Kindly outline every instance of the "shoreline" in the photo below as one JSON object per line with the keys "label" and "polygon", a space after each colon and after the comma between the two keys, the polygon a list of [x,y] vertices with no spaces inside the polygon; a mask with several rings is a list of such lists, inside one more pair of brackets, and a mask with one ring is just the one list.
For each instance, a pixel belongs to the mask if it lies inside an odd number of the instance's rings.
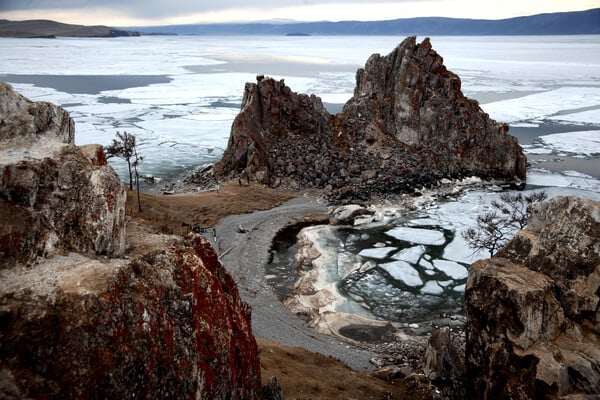
{"label": "shoreline", "polygon": [[[321,202],[315,196],[297,197],[269,210],[253,212],[249,214],[233,215],[224,218],[216,225],[217,235],[217,246],[220,254],[220,260],[236,281],[242,300],[252,306],[252,329],[256,337],[315,352],[338,359],[356,371],[372,371],[376,368],[369,362],[377,353],[340,340],[331,335],[322,334],[313,329],[300,317],[292,313],[278,298],[273,288],[266,280],[264,267],[268,262],[272,242],[278,232],[287,225],[296,221],[301,221],[310,215],[327,213],[327,205]],[[239,229],[243,227],[244,233]]]}

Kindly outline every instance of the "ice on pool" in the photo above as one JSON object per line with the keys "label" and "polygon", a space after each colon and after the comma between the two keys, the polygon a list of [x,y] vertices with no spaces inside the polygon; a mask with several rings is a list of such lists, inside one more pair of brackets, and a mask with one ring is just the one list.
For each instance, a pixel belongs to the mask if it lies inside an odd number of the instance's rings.
{"label": "ice on pool", "polygon": [[443,245],[445,242],[445,238],[442,232],[435,230],[421,228],[401,227],[397,227],[386,232],[386,234],[398,240],[425,245]]}
{"label": "ice on pool", "polygon": [[426,250],[424,246],[420,245],[419,246],[415,246],[408,248],[402,250],[393,255],[392,258],[408,262],[412,264],[418,264],[420,259],[421,259]]}
{"label": "ice on pool", "polygon": [[389,263],[381,264],[380,267],[386,271],[396,280],[400,281],[404,283],[408,286],[414,287],[421,286],[423,282],[420,277],[418,271],[408,263],[404,261],[395,261]]}
{"label": "ice on pool", "polygon": [[457,286],[453,289],[455,292],[464,293],[466,288],[466,284],[462,284]]}
{"label": "ice on pool", "polygon": [[428,281],[425,285],[421,290],[422,294],[438,295],[443,293],[443,288],[435,281]]}
{"label": "ice on pool", "polygon": [[449,277],[455,280],[464,279],[466,278],[468,273],[467,268],[462,265],[455,262],[446,260],[437,259],[433,260],[433,264],[436,269],[445,273]]}
{"label": "ice on pool", "polygon": [[371,248],[362,250],[359,254],[359,256],[364,257],[379,259],[384,259],[393,251],[398,250],[394,247],[374,247],[376,248]]}

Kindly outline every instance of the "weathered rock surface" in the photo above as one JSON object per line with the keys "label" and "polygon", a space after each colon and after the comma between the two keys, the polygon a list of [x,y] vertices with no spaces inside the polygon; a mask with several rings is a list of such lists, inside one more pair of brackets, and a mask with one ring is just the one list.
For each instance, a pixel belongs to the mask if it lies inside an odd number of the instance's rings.
{"label": "weathered rock surface", "polygon": [[0,192],[0,398],[23,399],[111,398],[182,399],[257,399],[260,395],[260,370],[257,345],[251,331],[249,307],[241,301],[235,282],[221,264],[210,242],[200,236],[190,236],[186,241],[179,237],[156,234],[135,219],[128,233],[125,228],[125,189],[114,171],[108,166],[101,146],[93,145],[80,148],[73,144],[74,126],[66,110],[48,103],[34,103],[17,94],[7,85],[0,83],[0,170],[2,174]]}
{"label": "weathered rock surface", "polygon": [[328,113],[318,97],[295,93],[281,81],[259,77],[257,82],[246,84],[242,107],[232,126],[229,143],[222,159],[215,167],[215,175],[219,177],[249,175],[260,182],[272,185],[282,184],[293,187],[312,187],[332,189],[338,193],[338,200],[350,197],[365,199],[375,195],[412,191],[416,187],[433,184],[440,179],[476,175],[484,178],[525,179],[526,159],[515,138],[508,134],[508,125],[495,122],[475,102],[462,95],[460,78],[445,68],[442,58],[432,48],[428,38],[418,45],[415,37],[409,37],[387,56],[373,55],[357,73],[355,94],[345,105],[342,113],[333,116]]}
{"label": "weathered rock surface", "polygon": [[600,388],[600,203],[572,197],[558,197],[547,202],[530,205],[528,225],[492,259],[476,262],[470,269],[466,291],[466,307],[468,316],[466,357],[467,367],[467,390],[470,398],[503,398],[520,399],[543,398],[599,398]]}
{"label": "weathered rock surface", "polygon": [[120,255],[125,249],[125,190],[119,178],[107,163],[101,146],[88,146],[80,148],[74,145],[74,124],[66,111],[58,106],[43,102],[33,103],[13,91],[9,85],[0,83],[0,169],[2,173],[0,191],[0,265],[33,264],[37,258],[63,252],[74,251],[99,255]]}
{"label": "weathered rock surface", "polygon": [[0,270],[0,388],[10,388],[12,397],[0,392],[2,398],[23,398],[64,399],[68,398],[113,399],[137,398],[160,399],[256,399],[260,392],[260,371],[257,345],[251,331],[249,308],[241,302],[234,281],[219,262],[211,244],[199,235],[186,244],[176,242],[162,250],[156,250],[130,260],[121,259],[99,260],[73,254],[41,261],[33,269]]}

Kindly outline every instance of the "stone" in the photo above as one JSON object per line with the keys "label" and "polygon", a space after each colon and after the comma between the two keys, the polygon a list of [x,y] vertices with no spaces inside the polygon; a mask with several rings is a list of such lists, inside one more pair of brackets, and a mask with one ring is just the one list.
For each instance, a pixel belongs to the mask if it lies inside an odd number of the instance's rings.
{"label": "stone", "polygon": [[357,73],[354,95],[345,105],[342,112],[336,115],[329,115],[318,96],[295,93],[281,81],[266,77],[245,86],[242,106],[232,125],[229,142],[222,159],[215,166],[215,178],[227,179],[245,174],[255,175],[262,184],[307,187],[332,188],[332,200],[339,202],[363,201],[373,197],[414,191],[416,187],[430,186],[442,179],[476,176],[487,179],[525,180],[527,160],[515,137],[508,134],[508,125],[494,121],[481,109],[476,101],[467,98],[462,94],[460,78],[444,66],[442,57],[434,51],[428,38],[418,45],[415,36],[407,38],[387,56],[373,55]]}
{"label": "stone", "polygon": [[354,204],[337,207],[331,211],[330,218],[330,224],[337,225],[344,225],[346,224],[353,225],[356,218],[366,215],[372,215],[374,212],[362,206]]}
{"label": "stone", "polygon": [[429,339],[425,353],[423,370],[425,375],[433,382],[445,392],[452,394],[452,398],[464,398],[465,377],[464,346],[461,347],[456,338],[454,338],[449,328],[440,328],[433,332]]}
{"label": "stone", "polygon": [[546,202],[531,204],[528,210],[528,225],[491,259],[478,261],[470,267],[465,296],[467,316],[466,335],[467,391],[470,398],[483,398],[491,392],[495,397],[518,399],[543,398],[597,398],[600,393],[600,246],[600,202],[572,197],[557,197]]}

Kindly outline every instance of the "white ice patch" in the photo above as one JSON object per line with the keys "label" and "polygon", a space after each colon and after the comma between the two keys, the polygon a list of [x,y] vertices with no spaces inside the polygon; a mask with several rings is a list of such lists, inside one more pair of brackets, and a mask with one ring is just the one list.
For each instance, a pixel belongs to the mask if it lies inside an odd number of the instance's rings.
{"label": "white ice patch", "polygon": [[362,257],[365,257],[379,259],[383,259],[387,257],[391,252],[397,250],[395,247],[377,247],[375,248],[365,249],[361,251],[358,255]]}
{"label": "white ice patch", "polygon": [[[590,131],[580,131],[545,135],[538,138],[542,141],[544,145],[549,146],[554,151],[561,151],[570,153],[590,155],[600,155],[600,130],[592,130]],[[596,112],[600,115],[600,110]]]}
{"label": "white ice patch", "polygon": [[548,119],[564,122],[575,123],[583,123],[600,124],[600,109],[592,109],[594,110],[589,110],[570,114],[554,116]]}
{"label": "white ice patch", "polygon": [[455,287],[453,289],[455,292],[464,293],[466,288],[466,284],[462,284]]}
{"label": "white ice patch", "polygon": [[426,249],[421,245],[404,249],[398,252],[392,256],[392,259],[405,261],[412,264],[418,264]]}
{"label": "white ice patch", "polygon": [[415,228],[405,227],[398,227],[385,232],[389,236],[396,238],[395,239],[411,243],[427,245],[442,245],[446,242],[443,233],[435,230]]}
{"label": "white ice patch", "polygon": [[446,260],[437,259],[433,261],[434,267],[440,271],[445,273],[449,277],[455,280],[463,279],[467,277],[468,272],[466,268],[462,265],[458,264],[458,263]]}
{"label": "white ice patch", "polygon": [[443,293],[443,288],[435,281],[428,281],[425,285],[421,290],[422,294],[438,295]]}
{"label": "white ice patch", "polygon": [[[559,113],[564,114],[559,117],[564,120],[568,110],[575,110],[600,105],[600,87],[591,87],[563,87],[523,97],[486,104],[484,110],[494,119],[499,121],[512,123],[518,121],[537,120],[554,116]],[[577,112],[573,111],[573,115]]]}
{"label": "white ice patch", "polygon": [[565,189],[583,190],[589,192],[587,193],[576,194],[586,198],[591,198],[595,199],[600,191],[600,180],[583,174],[576,176],[570,175],[566,175],[563,173],[557,173],[536,169],[534,170],[529,170],[527,174],[527,183],[536,186],[562,188],[561,194],[566,195],[571,193],[565,191]]}
{"label": "white ice patch", "polygon": [[418,271],[414,268],[408,263],[403,261],[396,261],[379,265],[386,271],[396,280],[400,281],[404,283],[408,286],[414,287],[421,286],[423,283],[419,275]]}

